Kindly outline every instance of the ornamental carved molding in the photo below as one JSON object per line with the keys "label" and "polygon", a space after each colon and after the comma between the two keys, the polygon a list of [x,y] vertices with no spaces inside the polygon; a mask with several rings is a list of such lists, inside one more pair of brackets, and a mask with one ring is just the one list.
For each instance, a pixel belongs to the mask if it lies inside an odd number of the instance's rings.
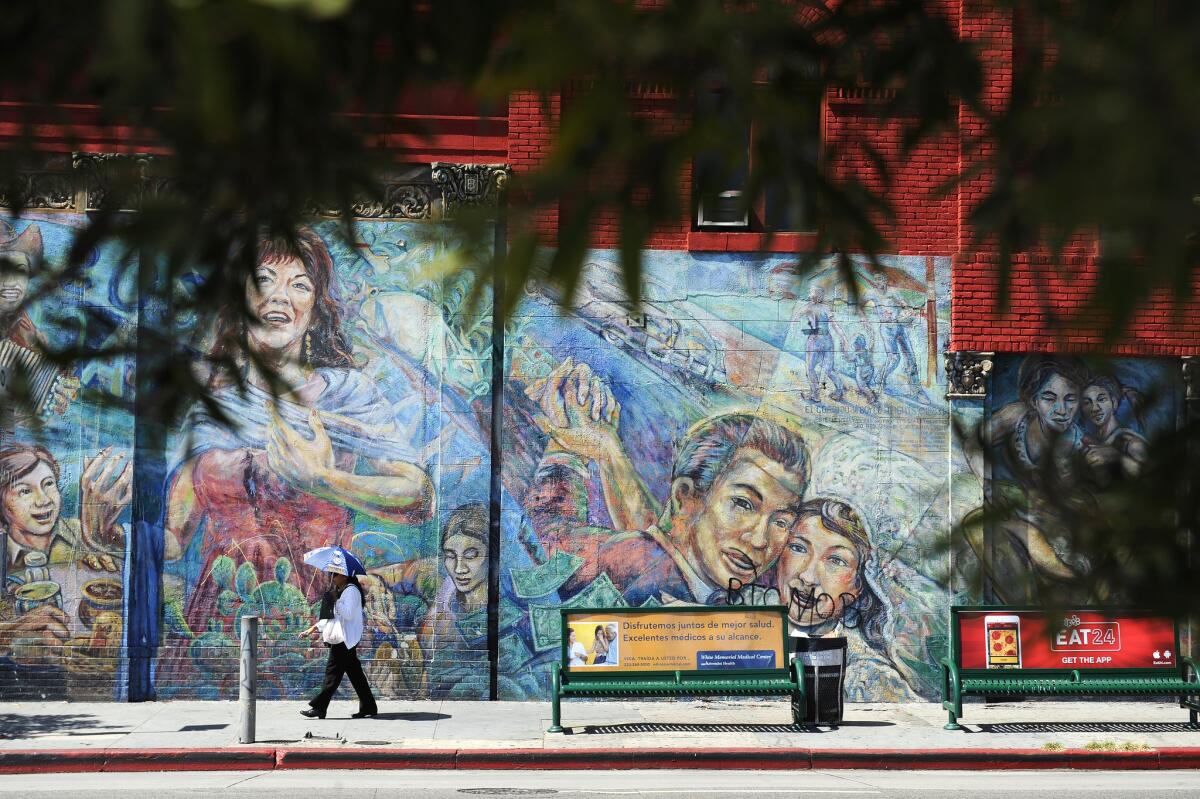
{"label": "ornamental carved molding", "polygon": [[987,394],[988,380],[993,369],[995,352],[960,351],[945,353],[945,364],[948,386],[946,399],[984,399]]}
{"label": "ornamental carved molding", "polygon": [[17,173],[9,183],[0,186],[0,207],[10,209],[71,211],[80,209],[76,183],[69,160],[62,156],[54,156],[35,166]]}
{"label": "ornamental carved molding", "polygon": [[[149,197],[186,189],[168,173],[166,157],[147,154],[81,153],[51,157],[20,172],[0,189],[0,208],[84,212],[105,209],[127,212],[137,211]],[[458,209],[497,207],[510,175],[508,165],[436,162],[423,168],[418,166],[380,176],[379,196],[358,198],[351,206],[352,217],[365,219],[431,221],[451,218]],[[306,210],[314,216],[340,216],[339,208],[311,202]]]}
{"label": "ornamental carved molding", "polygon": [[498,205],[500,196],[507,185],[511,172],[507,165],[497,164],[461,164],[434,162],[432,166],[432,181],[439,187],[443,215],[449,219],[459,209]]}

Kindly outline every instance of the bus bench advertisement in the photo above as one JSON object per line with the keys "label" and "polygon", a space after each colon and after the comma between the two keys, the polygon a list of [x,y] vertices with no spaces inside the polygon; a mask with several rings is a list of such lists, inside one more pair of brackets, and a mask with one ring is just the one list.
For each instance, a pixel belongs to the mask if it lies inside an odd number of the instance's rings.
{"label": "bus bench advertisement", "polygon": [[568,637],[566,644],[569,669],[579,671],[601,670],[608,668],[637,671],[734,669],[772,669],[786,667],[787,659],[783,647],[783,620],[779,612],[746,610],[745,612],[690,613],[652,612],[622,614],[589,613],[569,614],[567,619]]}
{"label": "bus bench advertisement", "polygon": [[1068,611],[1059,619],[1041,611],[998,610],[959,612],[958,617],[962,667],[970,669],[1067,668],[1173,668],[1178,664],[1172,619],[1134,611]]}

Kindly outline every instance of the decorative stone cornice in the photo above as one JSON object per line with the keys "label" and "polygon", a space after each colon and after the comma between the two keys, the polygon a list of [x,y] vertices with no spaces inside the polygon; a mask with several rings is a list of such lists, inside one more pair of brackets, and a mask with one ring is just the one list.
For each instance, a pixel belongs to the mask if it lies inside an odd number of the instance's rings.
{"label": "decorative stone cornice", "polygon": [[77,178],[76,187],[82,195],[82,209],[88,211],[100,210],[114,202],[119,206],[114,210],[126,212],[137,211],[146,198],[159,194],[173,187],[174,183],[170,178],[162,176],[159,166],[162,157],[146,154],[78,153],[72,153],[72,167]]}
{"label": "decorative stone cornice", "polygon": [[946,399],[981,399],[987,396],[988,379],[994,366],[994,352],[960,351],[945,353],[945,366],[948,384]]}
{"label": "decorative stone cornice", "polygon": [[[161,165],[164,157],[147,154],[74,153],[69,157],[55,156],[18,174],[15,181],[0,187],[0,207],[30,210],[95,211],[116,202],[118,211],[136,211],[146,198],[180,187]],[[498,164],[464,164],[435,162],[427,169],[409,169],[380,177],[381,193],[378,198],[363,198],[352,205],[352,215],[358,218],[377,219],[436,220],[451,218],[458,209],[497,206],[510,174],[509,166]],[[311,204],[309,210],[313,215],[336,216],[340,209]]]}
{"label": "decorative stone cornice", "polygon": [[510,177],[510,167],[500,164],[460,164],[441,162],[434,162],[432,166],[432,181],[440,188],[443,216],[452,217],[455,211],[462,208],[475,208],[496,204]]}
{"label": "decorative stone cornice", "polygon": [[70,161],[63,155],[47,158],[41,165],[20,172],[13,176],[13,181],[5,185],[0,185],[0,207],[33,210],[80,210],[79,199]]}

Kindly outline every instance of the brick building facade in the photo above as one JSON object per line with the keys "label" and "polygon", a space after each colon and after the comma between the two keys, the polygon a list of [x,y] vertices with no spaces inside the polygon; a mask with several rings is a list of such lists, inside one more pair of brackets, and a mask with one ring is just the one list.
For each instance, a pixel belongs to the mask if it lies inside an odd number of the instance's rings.
{"label": "brick building facade", "polygon": [[[939,192],[980,155],[967,147],[981,128],[964,110],[958,127],[900,159],[901,126],[879,122],[871,93],[846,92],[821,99],[821,126],[831,171],[884,186],[853,142],[864,137],[893,160],[888,193],[898,211],[879,270],[855,256],[859,293],[850,292],[829,257],[800,279],[792,266],[817,240],[811,233],[712,229],[689,214],[655,231],[645,250],[644,303],[634,310],[622,301],[615,219],[596,220],[583,279],[566,315],[553,291],[532,285],[501,332],[487,307],[471,307],[465,277],[442,278],[429,269],[453,242],[441,219],[463,203],[492,202],[511,171],[520,176],[547,157],[564,95],[514,94],[504,109],[482,119],[453,97],[435,98],[374,141],[403,165],[380,207],[364,208],[355,248],[338,241],[332,221],[314,221],[299,281],[329,283],[319,301],[339,311],[341,330],[320,330],[289,287],[276,299],[296,331],[310,397],[270,419],[259,396],[218,388],[218,403],[243,425],[228,432],[197,407],[172,431],[165,451],[145,447],[132,411],[137,355],[59,373],[45,366],[44,439],[23,419],[3,442],[6,599],[0,605],[0,683],[12,697],[230,698],[235,694],[237,623],[247,612],[263,616],[262,695],[296,698],[318,682],[321,654],[294,639],[312,614],[319,586],[299,558],[307,547],[338,542],[362,554],[370,570],[364,659],[380,694],[401,697],[536,699],[547,695],[549,665],[560,653],[559,607],[783,601],[801,633],[845,635],[850,645],[849,698],[897,702],[934,696],[950,603],[969,600],[1024,601],[1036,598],[1036,580],[1088,568],[1046,515],[987,530],[981,546],[944,547],[950,528],[1008,492],[1031,492],[1041,458],[1082,453],[1136,471],[1147,438],[1180,422],[1185,402],[1181,358],[1200,349],[1200,318],[1164,298],[1147,306],[1116,345],[1106,344],[1104,319],[1059,328],[1060,316],[1082,306],[1095,272],[1095,244],[1081,241],[1063,260],[1019,253],[1006,308],[999,308],[995,253],[973,240],[968,222],[986,178]],[[38,335],[58,346],[136,332],[146,310],[121,279],[116,249],[101,249],[89,267],[91,277],[9,321],[7,347],[32,349]],[[52,163],[32,186],[28,212],[3,230],[0,252],[61,258],[101,186],[92,155]],[[1012,66],[1011,21],[984,3],[946,0],[964,35],[978,40],[989,65],[987,102],[1003,105]],[[652,87],[634,87],[638,109],[665,131],[678,124],[675,102]],[[92,127],[85,140],[95,153],[151,150],[127,132]],[[70,379],[128,402],[104,407],[59,389]],[[428,480],[428,496],[414,497],[392,478],[415,465]],[[984,557],[995,567],[982,597],[964,575]],[[547,206],[532,221],[552,247],[559,213]],[[980,448],[957,442],[953,423],[984,426]],[[56,318],[82,306],[91,310],[81,331],[56,327]],[[322,356],[319,341],[338,334],[350,357]],[[292,456],[269,450],[272,435],[294,435]],[[679,182],[683,208],[693,208],[691,172]],[[317,478],[315,462],[334,462],[338,476]],[[53,152],[61,138],[48,126],[40,143]],[[1104,351],[1120,357],[1104,363],[1074,357]],[[1053,429],[1066,454],[1044,447]],[[246,329],[242,345],[267,347]]]}

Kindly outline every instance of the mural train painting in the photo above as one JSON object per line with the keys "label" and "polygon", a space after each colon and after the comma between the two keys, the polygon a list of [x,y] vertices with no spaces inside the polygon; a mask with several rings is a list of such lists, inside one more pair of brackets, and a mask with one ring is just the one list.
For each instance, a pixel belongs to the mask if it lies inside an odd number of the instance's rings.
{"label": "mural train painting", "polygon": [[[950,260],[919,256],[885,258],[881,272],[857,262],[858,295],[852,295],[831,263],[798,279],[788,258],[647,251],[645,301],[635,314],[622,302],[614,252],[594,252],[567,314],[557,296],[531,287],[505,329],[503,385],[493,385],[491,308],[470,302],[468,278],[443,279],[433,267],[454,241],[434,223],[361,220],[351,247],[324,221],[302,231],[296,248],[265,239],[244,302],[219,315],[197,356],[214,401],[191,409],[171,434],[162,469],[139,468],[132,408],[134,356],[97,361],[64,372],[40,358],[39,346],[129,341],[138,328],[136,282],[109,249],[93,253],[82,280],[21,311],[42,264],[61,261],[81,218],[46,212],[0,226],[0,254],[13,264],[0,281],[0,374],[28,381],[33,409],[8,416],[0,448],[0,515],[6,547],[0,603],[0,679],[5,697],[124,698],[128,690],[133,616],[148,618],[152,692],[159,698],[228,698],[236,695],[236,635],[243,614],[260,615],[262,696],[299,697],[320,681],[323,654],[298,637],[317,609],[316,573],[299,563],[302,552],[318,545],[345,545],[367,563],[368,631],[361,648],[372,683],[383,697],[484,698],[490,691],[493,646],[499,698],[543,698],[560,644],[559,607],[785,603],[796,633],[849,639],[849,699],[893,702],[933,697],[949,603],[964,598],[938,542],[952,522],[988,497],[1043,490],[1044,462],[1089,470],[1072,483],[1083,498],[1145,463],[1147,438],[1177,423],[1172,372],[1156,361],[1116,361],[1102,373],[1064,357],[1001,357],[985,407],[983,446],[954,453],[939,352],[948,348]],[[1018,576],[1072,573],[1088,565],[1056,536],[1056,522],[1034,502],[1025,516],[988,533],[1010,586],[1025,586]],[[501,395],[500,496],[490,494],[493,394]],[[276,403],[254,362],[274,363],[288,388]],[[489,639],[489,579],[499,584],[497,638]],[[500,558],[489,558],[491,514],[499,513]],[[599,635],[586,657],[603,657]]]}

